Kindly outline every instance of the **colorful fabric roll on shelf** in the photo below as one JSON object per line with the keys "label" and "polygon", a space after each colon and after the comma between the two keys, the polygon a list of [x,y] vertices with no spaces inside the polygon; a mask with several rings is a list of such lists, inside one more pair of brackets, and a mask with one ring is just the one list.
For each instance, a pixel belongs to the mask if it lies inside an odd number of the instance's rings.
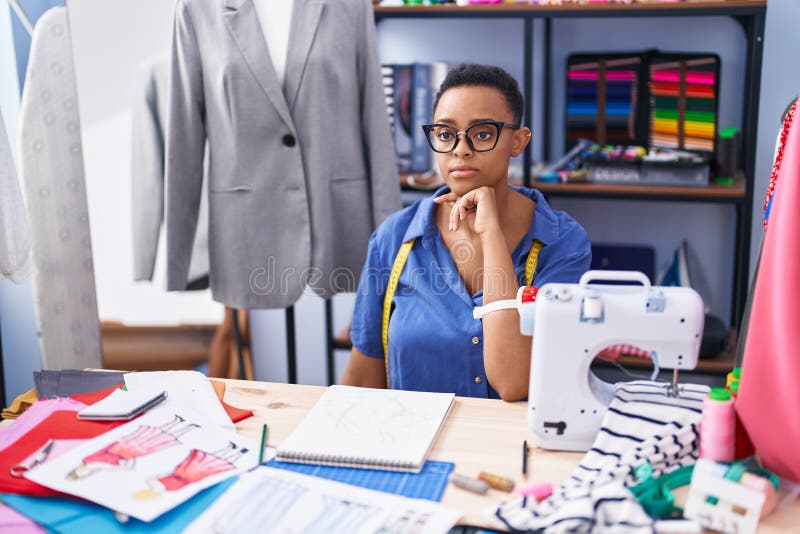
{"label": "colorful fabric roll on shelf", "polygon": [[596,61],[570,64],[567,73],[567,105],[566,116],[567,142],[571,145],[583,138],[596,139],[601,143],[630,144],[635,138],[634,130],[636,119],[635,114],[638,78],[638,72],[632,68],[638,66],[639,58],[607,61],[601,59]]}
{"label": "colorful fabric roll on shelf", "polygon": [[716,125],[718,62],[716,58],[709,57],[696,60],[681,61],[651,65],[649,74],[650,114],[649,141],[651,146],[665,148],[674,148],[713,152],[716,133]]}

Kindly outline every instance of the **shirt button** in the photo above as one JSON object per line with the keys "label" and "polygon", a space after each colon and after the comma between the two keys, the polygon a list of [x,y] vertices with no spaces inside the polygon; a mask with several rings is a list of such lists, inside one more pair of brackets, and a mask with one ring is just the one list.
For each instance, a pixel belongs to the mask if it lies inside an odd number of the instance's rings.
{"label": "shirt button", "polygon": [[283,144],[288,147],[292,147],[296,144],[296,140],[294,136],[291,134],[285,134],[282,139]]}
{"label": "shirt button", "polygon": [[476,376],[474,379],[474,381],[476,384],[480,384],[484,381],[483,380],[480,376]]}
{"label": "shirt button", "polygon": [[471,339],[473,340],[471,340],[474,345],[476,345],[480,343],[480,338],[476,336]]}

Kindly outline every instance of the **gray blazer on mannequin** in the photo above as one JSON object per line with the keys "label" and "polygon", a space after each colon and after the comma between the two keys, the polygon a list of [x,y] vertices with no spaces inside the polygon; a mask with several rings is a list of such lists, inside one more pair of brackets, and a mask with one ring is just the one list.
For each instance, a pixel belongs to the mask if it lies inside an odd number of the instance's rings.
{"label": "gray blazer on mannequin", "polygon": [[355,289],[372,229],[401,205],[394,154],[380,75],[370,0],[294,0],[284,87],[277,80],[252,0],[178,0],[172,51],[166,162],[167,206],[168,290],[185,288],[201,192],[205,138],[209,141],[209,241],[211,290],[215,299],[235,308],[276,308],[289,306],[299,298],[306,284],[323,297]]}

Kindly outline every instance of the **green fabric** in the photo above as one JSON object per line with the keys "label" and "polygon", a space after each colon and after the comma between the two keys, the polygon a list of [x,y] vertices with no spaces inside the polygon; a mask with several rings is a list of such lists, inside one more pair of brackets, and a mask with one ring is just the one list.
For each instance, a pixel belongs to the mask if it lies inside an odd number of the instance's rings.
{"label": "green fabric", "polygon": [[[654,518],[669,518],[682,514],[682,508],[675,506],[673,489],[690,484],[694,465],[685,466],[656,478],[652,478],[652,467],[649,475],[641,482],[630,489],[647,513]],[[648,461],[637,467],[635,471],[638,477],[639,473],[646,474],[647,470],[642,466],[649,465]]]}
{"label": "green fabric", "polygon": [[[688,111],[683,115],[686,121],[714,123],[715,119],[715,116],[713,112],[708,112]],[[678,110],[671,110],[657,109],[653,112],[656,119],[669,119],[678,120]]]}
{"label": "green fabric", "polygon": [[[708,99],[690,98],[686,98],[686,106],[688,110],[695,111],[704,111],[713,112],[714,110],[713,100]],[[654,107],[660,109],[678,109],[678,98],[674,97],[666,97],[659,96],[654,97],[655,105]]]}

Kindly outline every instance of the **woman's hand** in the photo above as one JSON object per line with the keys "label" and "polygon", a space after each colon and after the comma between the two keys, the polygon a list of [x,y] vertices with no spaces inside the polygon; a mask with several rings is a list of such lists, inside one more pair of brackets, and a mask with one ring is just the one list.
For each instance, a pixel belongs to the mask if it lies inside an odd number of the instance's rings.
{"label": "woman's hand", "polygon": [[476,234],[481,236],[501,230],[495,197],[495,191],[487,185],[473,190],[460,197],[453,192],[434,198],[435,203],[451,207],[449,226],[451,231],[457,231],[462,222],[466,222],[469,228]]}

